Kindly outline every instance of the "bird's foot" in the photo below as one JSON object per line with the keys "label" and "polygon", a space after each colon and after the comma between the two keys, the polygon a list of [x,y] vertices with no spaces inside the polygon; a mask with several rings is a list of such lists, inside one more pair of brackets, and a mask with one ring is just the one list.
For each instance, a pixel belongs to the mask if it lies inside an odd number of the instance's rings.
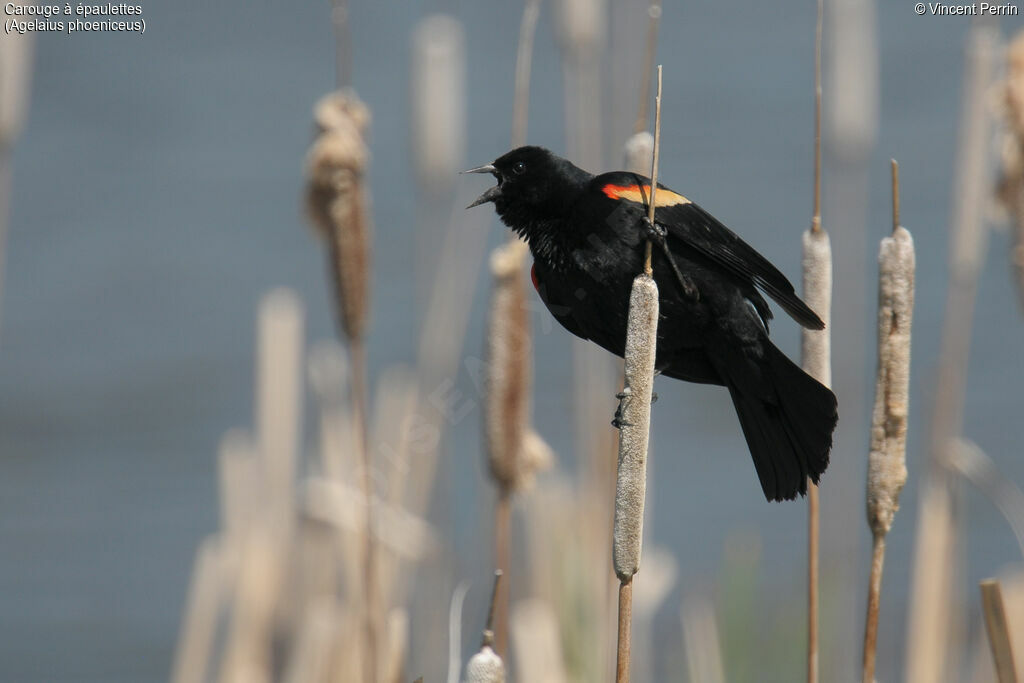
{"label": "bird's foot", "polygon": [[[626,422],[623,418],[623,411],[626,400],[631,397],[631,390],[627,387],[615,395],[619,402],[611,423],[614,428],[620,429],[624,426],[632,426],[632,423]],[[658,401],[658,394],[652,391],[651,398],[652,405]]]}
{"label": "bird's foot", "polygon": [[632,426],[631,423],[626,422],[623,418],[623,412],[625,401],[631,396],[631,392],[629,388],[625,387],[622,392],[617,393],[616,397],[619,401],[619,403],[614,414],[611,424],[614,428],[619,429],[625,426]]}
{"label": "bird's foot", "polygon": [[647,216],[643,216],[641,219],[643,229],[647,238],[653,242],[659,244],[663,242],[667,234],[666,228],[650,220]]}

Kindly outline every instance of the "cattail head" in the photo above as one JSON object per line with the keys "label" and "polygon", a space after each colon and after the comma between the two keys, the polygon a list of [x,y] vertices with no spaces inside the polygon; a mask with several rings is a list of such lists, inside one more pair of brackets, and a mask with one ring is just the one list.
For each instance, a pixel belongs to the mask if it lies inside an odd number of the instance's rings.
{"label": "cattail head", "polygon": [[371,228],[364,174],[369,158],[363,134],[369,124],[368,110],[352,93],[345,93],[326,97],[317,105],[315,116],[320,131],[307,156],[306,208],[310,221],[328,242],[335,297],[340,325],[348,339],[361,339],[365,327],[368,308],[369,270]]}
{"label": "cattail head", "polygon": [[1011,215],[1013,230],[1013,245],[1010,258],[1016,277],[1019,299],[1024,305],[1024,31],[1011,43],[1008,53],[1007,75],[1002,91],[1001,111],[1003,115],[1005,127],[1002,143],[1002,175],[998,186],[997,197],[1002,206]]}
{"label": "cattail head", "polygon": [[426,17],[418,25],[413,34],[411,93],[412,115],[412,132],[417,179],[423,188],[432,193],[442,192],[451,188],[464,160],[465,122],[465,73],[466,67],[464,31],[461,22],[450,16],[438,14]]}
{"label": "cattail head", "polygon": [[530,334],[524,271],[525,244],[516,239],[495,250],[491,258],[491,268],[494,279],[494,286],[487,344],[487,393],[484,420],[490,471],[500,489],[505,492],[514,491],[530,481],[537,469],[550,463],[550,450],[539,437],[529,429],[530,405],[530,388],[532,381]]}
{"label": "cattail head", "polygon": [[467,683],[505,683],[505,670],[502,658],[486,643],[469,661],[466,668],[466,677]]}
{"label": "cattail head", "polygon": [[28,109],[31,53],[33,38],[33,33],[20,34],[15,31],[5,36],[0,47],[0,151],[8,149],[14,142],[21,130]]}
{"label": "cattail head", "polygon": [[650,132],[642,131],[631,136],[627,141],[624,147],[625,167],[628,171],[642,175],[648,175],[651,170],[651,160],[653,156],[654,144],[654,137]]}
{"label": "cattail head", "polygon": [[558,14],[558,38],[562,48],[576,59],[585,59],[597,52],[604,40],[606,29],[605,23],[606,9],[604,0],[559,0],[557,4]]}
{"label": "cattail head", "polygon": [[913,240],[907,229],[898,226],[893,235],[882,240],[879,257],[878,365],[867,480],[867,509],[869,525],[875,535],[885,535],[889,530],[898,507],[899,495],[907,479],[905,459],[909,397],[910,337],[914,295],[915,260]]}
{"label": "cattail head", "polygon": [[613,535],[613,566],[620,581],[627,582],[639,570],[641,550],[646,488],[646,465],[648,450],[650,413],[659,308],[658,289],[654,279],[646,274],[634,279],[630,301],[625,352],[625,386],[622,407]]}
{"label": "cattail head", "polygon": [[314,107],[314,120],[318,134],[353,124],[361,137],[365,139],[368,134],[372,116],[367,106],[352,89],[348,88],[331,92],[321,98]]}

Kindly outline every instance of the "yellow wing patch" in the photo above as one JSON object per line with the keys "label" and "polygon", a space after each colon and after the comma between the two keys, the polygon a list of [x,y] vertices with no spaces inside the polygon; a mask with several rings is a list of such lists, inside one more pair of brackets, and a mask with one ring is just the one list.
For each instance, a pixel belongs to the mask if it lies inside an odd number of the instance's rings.
{"label": "yellow wing patch", "polygon": [[[635,185],[624,186],[609,184],[602,187],[602,192],[611,199],[626,200],[642,204],[646,204],[650,197],[650,185],[641,186]],[[690,200],[683,196],[672,191],[662,188],[658,188],[655,199],[655,207],[661,207],[690,204]]]}

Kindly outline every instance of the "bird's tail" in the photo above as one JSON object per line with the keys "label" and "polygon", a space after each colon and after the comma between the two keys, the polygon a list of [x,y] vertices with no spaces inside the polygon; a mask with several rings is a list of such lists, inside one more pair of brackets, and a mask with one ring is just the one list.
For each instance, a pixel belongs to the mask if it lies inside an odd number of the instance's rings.
{"label": "bird's tail", "polygon": [[817,484],[829,461],[833,431],[837,422],[837,400],[832,392],[805,372],[766,339],[760,382],[739,385],[731,381],[727,383],[764,492],[768,500],[788,500],[806,494],[808,477]]}

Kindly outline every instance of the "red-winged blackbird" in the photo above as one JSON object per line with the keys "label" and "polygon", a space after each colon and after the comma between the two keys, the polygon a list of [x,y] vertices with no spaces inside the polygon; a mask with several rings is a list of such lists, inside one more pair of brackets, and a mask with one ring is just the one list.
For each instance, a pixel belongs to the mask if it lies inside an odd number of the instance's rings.
{"label": "red-winged blackbird", "polygon": [[654,227],[646,218],[651,180],[630,172],[613,172],[595,176],[540,147],[517,148],[491,163],[468,172],[494,174],[498,182],[469,206],[492,202],[503,222],[527,241],[534,258],[532,281],[548,309],[567,330],[620,356],[624,353],[629,298],[633,279],[641,272],[646,240],[653,240],[653,270],[660,294],[656,370],[665,376],[699,383],[723,385],[729,389],[766,498],[773,500],[791,499],[806,492],[807,477],[816,483],[828,464],[838,406],[834,394],[791,361],[768,338],[768,325],[773,315],[758,288],[805,328],[823,329],[824,323],[795,293],[792,284],[767,260],[698,205],[658,184]]}

